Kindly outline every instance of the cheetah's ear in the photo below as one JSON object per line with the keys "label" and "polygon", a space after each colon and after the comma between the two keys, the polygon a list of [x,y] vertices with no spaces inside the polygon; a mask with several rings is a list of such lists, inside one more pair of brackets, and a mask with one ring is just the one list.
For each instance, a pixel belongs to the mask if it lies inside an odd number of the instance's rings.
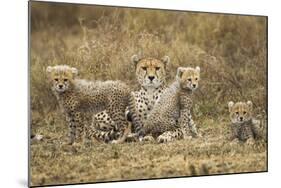
{"label": "cheetah's ear", "polygon": [[251,101],[247,101],[247,104],[250,110],[252,111],[253,107],[253,103]]}
{"label": "cheetah's ear", "polygon": [[71,70],[72,73],[75,77],[78,73],[78,70],[76,68],[72,67]]}
{"label": "cheetah's ear", "polygon": [[48,73],[51,73],[53,69],[53,67],[52,66],[48,66],[46,69],[47,74]]}
{"label": "cheetah's ear", "polygon": [[181,78],[182,75],[185,69],[184,67],[178,67],[177,72],[176,78],[177,76],[177,78]]}
{"label": "cheetah's ear", "polygon": [[131,60],[134,64],[135,66],[140,60],[140,59],[138,55],[134,54],[131,58]]}
{"label": "cheetah's ear", "polygon": [[200,73],[200,67],[198,66],[194,69],[199,73]]}
{"label": "cheetah's ear", "polygon": [[169,56],[166,56],[162,57],[161,61],[165,64],[165,66],[170,63],[170,59]]}
{"label": "cheetah's ear", "polygon": [[230,112],[231,112],[234,105],[234,103],[235,102],[232,101],[228,102],[229,113]]}

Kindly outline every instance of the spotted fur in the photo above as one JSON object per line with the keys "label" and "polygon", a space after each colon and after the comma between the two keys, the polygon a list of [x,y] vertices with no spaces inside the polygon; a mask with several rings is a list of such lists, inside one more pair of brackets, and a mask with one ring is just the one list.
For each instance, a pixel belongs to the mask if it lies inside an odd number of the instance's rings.
{"label": "spotted fur", "polygon": [[194,69],[189,67],[187,68],[179,67],[177,73],[176,80],[166,89],[165,89],[161,98],[155,106],[145,122],[142,129],[138,134],[145,135],[150,134],[160,142],[166,142],[171,141],[177,139],[187,138],[189,135],[193,136],[197,136],[197,129],[192,119],[191,113],[192,103],[191,95],[196,88],[198,87],[198,83],[200,78],[200,70],[199,66]]}
{"label": "spotted fur", "polygon": [[[150,58],[140,58],[137,55],[133,55],[131,60],[134,65],[136,78],[140,86],[140,90],[132,92],[133,97],[130,98],[134,101],[130,102],[132,108],[133,108],[137,111],[134,115],[138,116],[140,123],[137,123],[132,116],[128,107],[127,112],[127,119],[132,121],[132,132],[131,136],[138,130],[142,127],[143,122],[147,119],[147,117],[157,102],[160,98],[163,92],[166,87],[166,67],[170,60],[168,56],[164,56],[162,59]],[[101,128],[105,131],[109,131],[114,124],[114,123],[105,111],[95,115],[95,119],[97,123],[97,128]]]}
{"label": "spotted fur", "polygon": [[145,121],[157,102],[160,100],[162,94],[166,87],[166,69],[167,65],[170,61],[169,57],[165,55],[162,59],[150,58],[140,58],[136,54],[131,58],[134,65],[135,63],[137,81],[141,87],[139,91],[136,91],[132,93],[133,98],[130,98],[135,101],[131,101],[131,107],[135,111],[134,116],[138,116],[139,123],[133,120],[136,118],[132,118],[133,122],[133,132],[138,132],[142,127],[143,122]]}
{"label": "spotted fur", "polygon": [[[78,72],[76,68],[70,67],[66,65],[58,65],[53,67],[48,66],[47,71],[52,90],[56,97],[69,125],[69,143],[72,144],[75,140],[80,139],[83,134],[88,138],[92,138],[93,137],[99,140],[108,140],[117,139],[124,132],[127,122],[124,115],[126,106],[127,106],[130,93],[129,88],[123,83],[119,81],[105,81],[107,82],[82,80],[76,78]],[[109,133],[105,133],[101,130],[95,129],[96,125],[87,125],[91,116],[90,114],[97,113],[104,110],[106,110],[115,123],[114,131],[110,131]],[[96,124],[94,120],[92,124]],[[117,132],[121,130],[121,133]]]}
{"label": "spotted fur", "polygon": [[260,121],[253,118],[253,104],[251,101],[245,102],[239,102],[235,103],[231,101],[228,104],[230,115],[231,125],[230,123],[231,131],[231,139],[234,140],[251,143],[260,136]]}

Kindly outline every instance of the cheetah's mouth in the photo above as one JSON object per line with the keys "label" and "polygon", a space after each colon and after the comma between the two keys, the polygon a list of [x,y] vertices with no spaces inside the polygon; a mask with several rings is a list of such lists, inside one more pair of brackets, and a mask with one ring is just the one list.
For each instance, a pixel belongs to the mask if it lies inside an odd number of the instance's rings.
{"label": "cheetah's mouth", "polygon": [[154,79],[154,80],[151,81],[151,80],[145,82],[145,86],[148,87],[159,87],[161,84],[162,83],[158,81]]}
{"label": "cheetah's mouth", "polygon": [[65,91],[65,87],[59,88],[61,87],[56,87],[56,91],[60,93],[61,93]]}
{"label": "cheetah's mouth", "polygon": [[143,85],[148,87],[152,87],[156,85],[158,85],[153,82],[147,82]]}
{"label": "cheetah's mouth", "polygon": [[198,87],[196,84],[196,86],[192,85],[188,85],[188,87],[191,91],[195,91]]}
{"label": "cheetah's mouth", "polygon": [[234,118],[234,122],[233,120],[232,122],[240,125],[248,121],[245,119],[242,120],[239,118],[235,119]]}

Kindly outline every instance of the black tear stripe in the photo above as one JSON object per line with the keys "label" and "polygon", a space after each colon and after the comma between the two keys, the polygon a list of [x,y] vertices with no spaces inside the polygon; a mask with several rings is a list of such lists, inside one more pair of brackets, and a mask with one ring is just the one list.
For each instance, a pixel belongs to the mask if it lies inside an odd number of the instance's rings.
{"label": "black tear stripe", "polygon": [[158,79],[159,77],[159,76],[156,70],[155,72],[155,76],[156,75]]}
{"label": "black tear stripe", "polygon": [[144,78],[146,78],[147,74],[147,69],[145,72]]}

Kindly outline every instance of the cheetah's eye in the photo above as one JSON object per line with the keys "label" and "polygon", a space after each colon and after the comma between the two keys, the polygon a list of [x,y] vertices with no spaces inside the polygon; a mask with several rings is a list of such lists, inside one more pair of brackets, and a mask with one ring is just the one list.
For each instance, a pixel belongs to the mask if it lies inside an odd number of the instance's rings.
{"label": "cheetah's eye", "polygon": [[156,71],[158,71],[160,68],[161,67],[156,67]]}
{"label": "cheetah's eye", "polygon": [[236,115],[240,115],[239,114],[238,110],[236,113],[235,111]]}
{"label": "cheetah's eye", "polygon": [[58,78],[53,79],[57,82],[58,82]]}
{"label": "cheetah's eye", "polygon": [[247,112],[245,111],[243,112],[244,116]]}
{"label": "cheetah's eye", "polygon": [[198,79],[199,78],[195,78],[196,82]]}
{"label": "cheetah's eye", "polygon": [[69,79],[64,79],[64,82],[67,82],[68,80]]}
{"label": "cheetah's eye", "polygon": [[147,67],[142,67],[142,69],[146,71],[147,69]]}
{"label": "cheetah's eye", "polygon": [[187,80],[191,82],[191,78],[190,78]]}

